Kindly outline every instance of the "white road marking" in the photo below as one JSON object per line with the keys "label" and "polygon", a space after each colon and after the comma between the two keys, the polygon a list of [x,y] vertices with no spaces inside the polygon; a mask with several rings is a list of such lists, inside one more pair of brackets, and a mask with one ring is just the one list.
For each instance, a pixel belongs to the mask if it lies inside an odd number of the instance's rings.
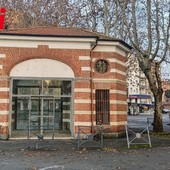
{"label": "white road marking", "polygon": [[40,170],[49,170],[52,169],[50,170],[55,169],[60,170],[64,170],[64,166],[62,165],[55,165],[51,166],[39,169]]}

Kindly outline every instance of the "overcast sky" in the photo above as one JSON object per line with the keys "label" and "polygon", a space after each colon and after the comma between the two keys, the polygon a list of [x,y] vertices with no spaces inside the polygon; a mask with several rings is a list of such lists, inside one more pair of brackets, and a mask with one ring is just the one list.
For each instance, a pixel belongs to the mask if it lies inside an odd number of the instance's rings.
{"label": "overcast sky", "polygon": [[162,79],[170,79],[170,63],[166,64],[163,64],[162,67]]}

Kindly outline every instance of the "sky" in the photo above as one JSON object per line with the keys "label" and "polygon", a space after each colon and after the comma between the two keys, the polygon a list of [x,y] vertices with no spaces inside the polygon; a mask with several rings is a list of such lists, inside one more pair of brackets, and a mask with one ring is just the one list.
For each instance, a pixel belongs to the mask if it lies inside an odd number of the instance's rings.
{"label": "sky", "polygon": [[[161,69],[162,73],[162,79],[169,79],[170,81],[170,63],[165,64],[165,62],[162,66],[162,71]],[[169,55],[169,57],[170,57],[170,56]]]}

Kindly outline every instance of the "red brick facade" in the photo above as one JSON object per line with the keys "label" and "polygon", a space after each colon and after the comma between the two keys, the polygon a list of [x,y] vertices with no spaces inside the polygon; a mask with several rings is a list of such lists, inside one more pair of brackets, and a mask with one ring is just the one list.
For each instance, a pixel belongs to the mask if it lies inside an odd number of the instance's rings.
{"label": "red brick facade", "polygon": [[[73,49],[69,48],[61,49],[58,47],[54,48],[50,48],[49,45],[43,45],[39,44],[37,48],[29,47],[22,47],[0,46],[0,67],[1,65],[0,74],[0,116],[1,134],[8,135],[10,129],[9,128],[11,123],[9,118],[10,112],[10,91],[12,90],[10,86],[10,73],[13,68],[24,61],[35,59],[50,59],[54,60],[59,61],[67,65],[73,70],[75,77],[74,83],[73,106],[73,117],[74,137],[77,133],[77,125],[96,125],[95,96],[95,89],[105,89],[109,90],[110,96],[110,124],[105,126],[109,128],[109,133],[120,133],[124,131],[127,118],[126,109],[127,111],[126,98],[126,78],[125,74],[126,70],[126,65],[124,64],[126,61],[125,57],[119,52],[111,52],[106,50],[104,51],[96,49],[92,51],[91,48],[87,49]],[[109,62],[109,68],[107,72],[102,74],[96,72],[95,68],[95,64],[98,59],[103,59]],[[129,51],[122,48],[121,47],[122,53]],[[44,44],[48,44],[44,39]],[[85,59],[81,59],[81,57],[85,57]],[[124,46],[123,43],[119,45]],[[114,45],[111,46],[114,48]],[[2,42],[4,40],[0,40]]]}
{"label": "red brick facade", "polygon": [[163,100],[163,105],[164,109],[170,109],[170,98],[168,98],[165,96],[165,92],[168,90],[170,90],[170,81],[168,80],[164,80],[163,82],[162,80],[163,94],[163,98],[162,102]]}

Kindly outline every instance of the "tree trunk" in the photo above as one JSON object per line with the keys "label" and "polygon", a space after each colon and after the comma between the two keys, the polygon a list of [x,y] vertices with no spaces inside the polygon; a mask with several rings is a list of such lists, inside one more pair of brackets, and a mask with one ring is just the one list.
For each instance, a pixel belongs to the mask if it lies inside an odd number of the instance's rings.
{"label": "tree trunk", "polygon": [[163,132],[163,128],[162,117],[162,91],[160,90],[159,89],[155,98],[155,94],[154,96],[155,102],[155,108],[154,117],[153,128],[153,132]]}
{"label": "tree trunk", "polygon": [[154,98],[154,117],[153,128],[153,132],[160,133],[158,132],[163,132],[162,114],[162,96],[163,92],[162,85],[161,76],[160,67],[158,63],[156,62],[154,62],[154,64],[150,62],[149,57],[146,56],[145,58],[143,57],[140,61],[140,56],[138,56],[139,65],[141,69],[144,73],[148,81],[150,89],[153,94]]}

